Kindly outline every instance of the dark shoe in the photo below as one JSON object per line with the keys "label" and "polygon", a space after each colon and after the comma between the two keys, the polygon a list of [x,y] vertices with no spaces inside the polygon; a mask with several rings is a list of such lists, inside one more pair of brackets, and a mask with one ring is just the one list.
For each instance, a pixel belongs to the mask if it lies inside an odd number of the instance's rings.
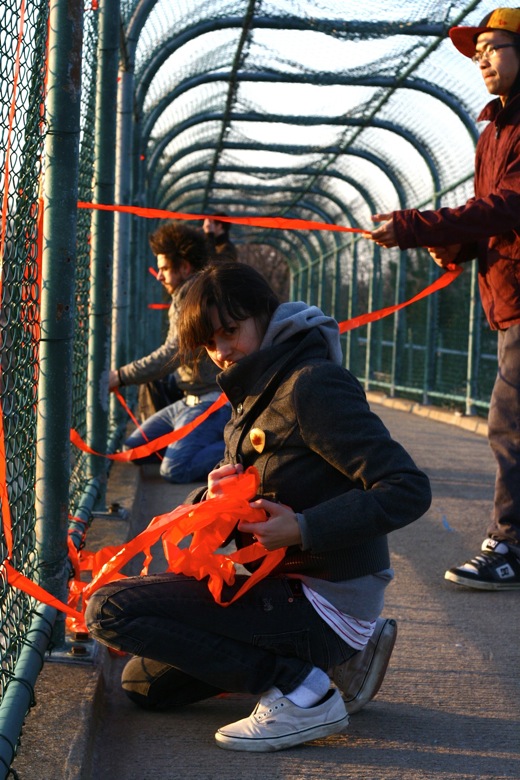
{"label": "dark shoe", "polygon": [[123,670],[121,680],[123,689],[130,699],[143,709],[160,711],[187,705],[221,694],[221,690],[194,678],[167,664],[142,657],[132,657],[126,664]]}
{"label": "dark shoe", "polygon": [[219,747],[230,750],[253,752],[270,752],[287,748],[344,731],[348,724],[349,718],[339,692],[331,688],[324,698],[314,706],[307,708],[299,707],[285,697],[264,704],[261,698],[253,712],[249,717],[220,728],[214,736]]}
{"label": "dark shoe", "polygon": [[445,572],[445,579],[450,581],[471,588],[490,591],[499,590],[509,590],[520,589],[520,559],[510,551],[507,543],[489,538],[482,543],[481,553],[459,567],[454,567]]}
{"label": "dark shoe", "polygon": [[397,632],[397,624],[395,620],[379,618],[376,623],[376,628],[366,647],[342,664],[336,666],[329,670],[329,676],[342,693],[346,708],[349,714],[357,713],[367,703],[374,698],[380,688],[384,678],[395,643]]}

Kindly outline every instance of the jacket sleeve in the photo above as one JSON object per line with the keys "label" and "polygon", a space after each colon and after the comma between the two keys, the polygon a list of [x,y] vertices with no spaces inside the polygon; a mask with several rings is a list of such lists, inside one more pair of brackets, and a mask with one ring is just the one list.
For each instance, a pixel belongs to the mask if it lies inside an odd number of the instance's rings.
{"label": "jacket sleeve", "polygon": [[499,235],[520,227],[518,215],[520,211],[520,192],[503,191],[483,198],[473,198],[463,206],[455,208],[444,208],[434,211],[420,211],[416,209],[397,211],[393,213],[393,223],[398,244],[401,249],[432,246],[444,246],[457,243],[476,246],[477,242],[495,235]]}
{"label": "jacket sleeve", "polygon": [[[337,365],[306,372],[300,376],[294,387],[294,400],[301,436],[309,448],[348,478],[344,482],[353,488],[318,505],[304,509],[302,527],[304,549],[320,552],[349,546],[391,532],[416,520],[428,510],[431,502],[431,492],[428,478],[416,465],[405,449],[392,438],[380,418],[371,411],[361,386],[351,374]],[[319,408],[319,425],[316,412]]]}
{"label": "jacket sleeve", "polygon": [[[429,246],[443,246],[458,243],[473,246],[479,241],[511,231],[520,229],[520,142],[517,142],[513,150],[509,152],[509,160],[497,186],[491,192],[479,197],[473,197],[460,207],[421,211],[412,209],[393,212],[393,222],[398,244],[401,249]],[[476,255],[465,249],[461,257],[462,261]]]}
{"label": "jacket sleeve", "polygon": [[119,370],[123,385],[140,384],[160,378],[174,372],[179,367],[176,314],[173,302],[169,311],[169,328],[167,337],[164,343],[150,354],[123,366]]}

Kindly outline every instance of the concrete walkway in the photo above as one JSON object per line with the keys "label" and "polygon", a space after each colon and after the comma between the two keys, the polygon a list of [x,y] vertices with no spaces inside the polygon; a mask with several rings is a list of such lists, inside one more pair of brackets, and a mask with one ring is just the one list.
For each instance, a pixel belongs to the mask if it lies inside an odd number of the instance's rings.
{"label": "concrete walkway", "polygon": [[[444,570],[476,553],[484,535],[493,493],[494,464],[485,436],[485,428],[460,418],[430,412],[414,405],[373,396],[369,399],[396,439],[402,442],[431,478],[434,500],[426,517],[390,537],[395,579],[388,590],[384,615],[396,618],[400,632],[385,681],[376,699],[352,717],[347,733],[274,754],[240,754],[217,749],[212,735],[218,726],[248,715],[255,703],[254,697],[235,695],[203,702],[173,713],[148,713],[138,710],[119,689],[119,676],[124,659],[89,651],[93,661],[84,664],[46,663],[37,685],[37,706],[30,712],[14,766],[21,780],[250,780],[255,776],[275,780],[336,780],[500,780],[520,777],[520,592],[475,592],[444,581]],[[189,488],[168,485],[153,473],[141,474],[136,499],[132,500],[138,469],[126,465],[112,470],[109,497],[132,510],[130,520],[95,520],[88,547],[111,543],[142,528],[151,518],[181,503]]]}

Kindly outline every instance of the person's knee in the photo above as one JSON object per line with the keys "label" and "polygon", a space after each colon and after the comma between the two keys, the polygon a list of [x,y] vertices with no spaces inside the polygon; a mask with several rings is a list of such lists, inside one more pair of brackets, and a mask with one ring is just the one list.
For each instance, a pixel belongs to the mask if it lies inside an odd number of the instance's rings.
{"label": "person's knee", "polygon": [[114,583],[110,583],[95,591],[89,598],[87,604],[84,615],[85,623],[91,635],[99,639],[110,632],[117,617],[121,612],[124,602],[118,603],[118,596],[123,594],[123,590],[114,588]]}
{"label": "person's knee", "polygon": [[126,438],[123,444],[123,449],[132,449],[145,443],[146,441],[139,430],[140,429],[136,429]]}
{"label": "person's knee", "polygon": [[185,484],[191,482],[191,471],[190,462],[185,458],[178,457],[172,458],[167,458],[165,457],[161,463],[160,470],[160,476],[170,483]]}
{"label": "person's knee", "polygon": [[86,625],[90,634],[97,639],[102,631],[102,625],[104,617],[104,611],[103,609],[106,602],[102,595],[101,591],[97,591],[91,595],[86,606],[84,617]]}

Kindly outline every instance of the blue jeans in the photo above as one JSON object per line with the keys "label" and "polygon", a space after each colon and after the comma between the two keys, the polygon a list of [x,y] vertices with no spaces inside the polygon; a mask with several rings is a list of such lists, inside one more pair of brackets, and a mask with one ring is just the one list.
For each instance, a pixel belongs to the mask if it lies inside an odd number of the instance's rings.
{"label": "blue jeans", "polygon": [[[208,417],[205,421],[183,438],[171,444],[161,453],[163,457],[160,469],[161,476],[171,483],[183,483],[206,481],[208,473],[222,460],[224,453],[223,430],[231,414],[230,404],[226,404]],[[205,395],[202,402],[194,406],[188,406],[183,399],[163,408],[144,421],[141,426],[141,430],[137,429],[126,439],[125,448],[134,448],[180,428],[193,420],[209,408],[221,393],[217,391]],[[151,463],[158,463],[157,454],[132,461],[136,464]]]}
{"label": "blue jeans", "polygon": [[497,461],[493,520],[488,530],[489,536],[520,546],[520,324],[498,333],[498,372],[491,398],[488,420],[488,432],[489,442]]}
{"label": "blue jeans", "polygon": [[[315,665],[325,670],[351,657],[355,652],[319,616],[304,595],[299,580],[273,576],[262,580],[230,606],[222,607],[216,604],[207,587],[206,581],[169,573],[116,581],[101,588],[91,596],[86,612],[87,624],[94,638],[114,648],[176,667],[192,679],[205,683],[215,694],[215,690],[261,694],[275,685],[285,694],[297,687]],[[227,601],[245,580],[241,574],[233,587],[224,586],[223,597]]]}

